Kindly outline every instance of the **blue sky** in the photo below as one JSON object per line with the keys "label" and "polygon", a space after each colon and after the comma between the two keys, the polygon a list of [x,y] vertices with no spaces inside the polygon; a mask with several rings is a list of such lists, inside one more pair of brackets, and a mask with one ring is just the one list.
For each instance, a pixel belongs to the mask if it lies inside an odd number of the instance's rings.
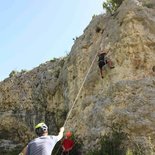
{"label": "blue sky", "polygon": [[55,57],[60,57],[66,55],[70,50],[73,44],[73,38],[82,34],[84,30],[91,20],[92,16],[103,13],[102,4],[104,0],[39,0],[0,0],[0,81],[8,77],[9,73],[13,70],[19,70],[24,69],[29,70]]}

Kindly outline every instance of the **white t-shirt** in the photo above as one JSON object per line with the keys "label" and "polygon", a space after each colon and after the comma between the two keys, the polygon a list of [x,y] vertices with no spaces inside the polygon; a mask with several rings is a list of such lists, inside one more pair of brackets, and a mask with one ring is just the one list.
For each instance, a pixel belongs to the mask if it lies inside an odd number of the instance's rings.
{"label": "white t-shirt", "polygon": [[27,155],[51,155],[53,149],[55,145],[60,139],[60,137],[58,136],[43,136],[36,138],[29,143],[28,146],[27,151]]}

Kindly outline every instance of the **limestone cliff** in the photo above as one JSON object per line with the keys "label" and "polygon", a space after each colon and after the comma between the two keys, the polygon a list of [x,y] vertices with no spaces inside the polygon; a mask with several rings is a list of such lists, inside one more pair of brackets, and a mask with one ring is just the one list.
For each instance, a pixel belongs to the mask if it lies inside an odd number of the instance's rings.
{"label": "limestone cliff", "polygon": [[101,79],[96,59],[87,77],[78,99],[70,115],[66,124],[66,129],[72,130],[78,138],[82,139],[83,145],[83,150],[87,151],[89,147],[93,148],[98,147],[99,139],[106,134],[112,131],[115,126],[119,127],[128,137],[125,144],[129,148],[134,148],[133,144],[139,145],[143,147],[143,154],[150,155],[155,152],[155,91],[155,73],[153,69],[155,65],[155,0],[144,1],[130,0],[125,0],[114,15],[104,15],[94,16],[82,35],[76,39],[69,55],[64,58],[49,61],[27,72],[19,73],[0,82],[0,147],[4,155],[5,150],[10,151],[20,148],[30,140],[34,135],[32,131],[35,124],[41,121],[45,121],[49,127],[50,134],[55,134],[63,124],[70,109],[80,89],[87,72],[97,52],[101,49],[109,49],[108,55],[115,64],[115,68],[111,70],[106,66],[104,79]]}

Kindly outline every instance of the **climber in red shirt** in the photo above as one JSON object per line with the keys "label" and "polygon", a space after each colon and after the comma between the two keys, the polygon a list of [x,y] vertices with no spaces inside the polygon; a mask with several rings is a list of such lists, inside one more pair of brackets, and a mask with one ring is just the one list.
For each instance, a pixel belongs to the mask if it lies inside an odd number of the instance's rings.
{"label": "climber in red shirt", "polygon": [[72,134],[69,130],[66,134],[66,136],[64,140],[62,141],[62,145],[63,153],[61,154],[65,155],[69,155],[69,153],[72,149],[74,145],[74,142],[71,138]]}

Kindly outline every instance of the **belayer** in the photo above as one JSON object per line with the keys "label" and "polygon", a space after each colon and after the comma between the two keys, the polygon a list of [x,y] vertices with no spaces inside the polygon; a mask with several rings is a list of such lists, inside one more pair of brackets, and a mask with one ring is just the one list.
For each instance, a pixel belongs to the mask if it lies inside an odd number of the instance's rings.
{"label": "belayer", "polygon": [[53,149],[56,143],[61,139],[62,139],[64,130],[64,127],[61,127],[60,130],[59,134],[56,136],[52,135],[48,135],[48,128],[46,124],[44,123],[39,123],[39,124],[35,126],[35,131],[38,137],[28,143],[28,144],[19,155],[51,155]]}
{"label": "belayer", "polygon": [[114,68],[114,67],[111,60],[109,60],[111,59],[106,56],[107,54],[108,53],[104,51],[100,51],[98,54],[98,64],[100,71],[100,72],[102,79],[104,77],[104,73],[103,68],[106,64],[107,65],[111,68],[110,69]]}

